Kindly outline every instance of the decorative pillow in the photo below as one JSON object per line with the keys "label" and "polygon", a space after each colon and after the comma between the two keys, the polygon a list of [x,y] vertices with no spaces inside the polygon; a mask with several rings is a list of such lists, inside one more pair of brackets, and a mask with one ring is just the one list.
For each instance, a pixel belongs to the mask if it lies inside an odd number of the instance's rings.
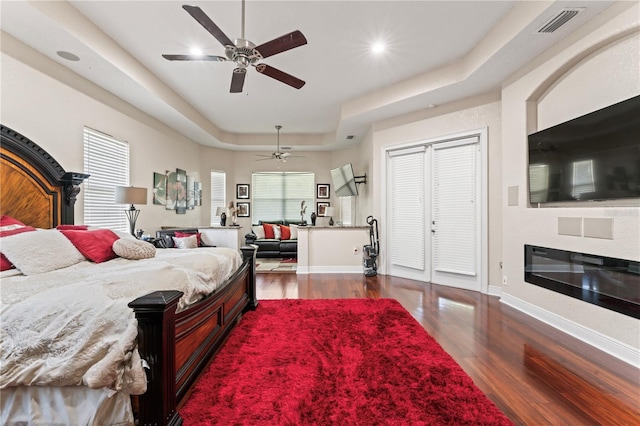
{"label": "decorative pillow", "polygon": [[281,237],[282,240],[289,240],[291,237],[291,230],[289,226],[280,225]]}
{"label": "decorative pillow", "polygon": [[297,225],[291,225],[290,228],[291,233],[290,238],[291,239],[297,239],[298,233]]}
{"label": "decorative pillow", "polygon": [[195,235],[197,240],[197,246],[199,247],[203,246],[202,241],[201,233],[188,233],[182,232],[176,231],[178,232],[174,232],[174,236],[180,238],[191,237],[189,236]]}
{"label": "decorative pillow", "polygon": [[145,241],[133,239],[120,238],[113,243],[112,249],[117,255],[126,259],[135,260],[150,258],[155,257],[156,249],[154,245]]}
{"label": "decorative pillow", "polygon": [[274,234],[274,238],[277,239],[281,239],[281,230],[279,225],[273,225],[272,227]]}
{"label": "decorative pillow", "polygon": [[274,231],[273,230],[273,226],[270,224],[264,224],[262,225],[264,230],[266,240],[267,239],[274,239],[275,237]]}
{"label": "decorative pillow", "polygon": [[96,263],[104,262],[117,257],[117,255],[112,249],[113,243],[120,238],[113,231],[106,229],[100,229],[98,230],[61,230],[60,232],[69,239],[76,248],[88,259]]}
{"label": "decorative pillow", "polygon": [[265,233],[263,225],[258,225],[260,226],[253,226],[252,229],[253,233],[256,235],[257,239],[265,239]]}
{"label": "decorative pillow", "polygon": [[86,259],[69,240],[58,230],[40,230],[35,232],[25,232],[2,239],[2,252],[12,264],[25,275],[33,275],[47,272],[71,266]]}
{"label": "decorative pillow", "polygon": [[56,229],[61,230],[88,230],[89,226],[87,225],[58,225],[56,228]]}
{"label": "decorative pillow", "polygon": [[196,235],[192,235],[188,237],[178,238],[180,237],[173,237],[174,244],[176,248],[181,249],[189,249],[196,248],[198,247],[197,243],[197,239]]}
{"label": "decorative pillow", "polygon": [[2,227],[10,225],[17,225],[26,226],[25,224],[18,220],[12,217],[7,215],[3,215],[0,219],[0,227]]}
{"label": "decorative pillow", "polygon": [[[33,227],[27,226],[16,220],[7,216],[2,216],[3,221],[5,217],[19,223],[6,224],[0,227],[0,237],[7,237],[13,235],[19,234],[25,232],[29,232],[37,230]],[[4,254],[0,253],[0,271],[4,271],[6,270],[13,269],[14,265],[8,260]]]}

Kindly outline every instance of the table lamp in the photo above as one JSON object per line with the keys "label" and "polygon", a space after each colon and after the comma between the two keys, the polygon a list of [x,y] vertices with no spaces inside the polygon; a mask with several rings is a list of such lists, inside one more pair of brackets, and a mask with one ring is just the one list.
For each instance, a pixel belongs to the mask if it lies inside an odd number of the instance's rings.
{"label": "table lamp", "polygon": [[129,209],[124,211],[127,217],[130,225],[130,233],[135,236],[135,226],[140,210],[136,209],[134,204],[140,204],[147,205],[147,188],[135,187],[125,187],[117,186],[115,189],[115,203],[120,204],[129,204],[131,205]]}
{"label": "table lamp", "polygon": [[326,207],[325,210],[325,216],[329,216],[330,217],[329,221],[329,225],[333,227],[334,223],[332,216],[336,213],[335,212],[333,207]]}

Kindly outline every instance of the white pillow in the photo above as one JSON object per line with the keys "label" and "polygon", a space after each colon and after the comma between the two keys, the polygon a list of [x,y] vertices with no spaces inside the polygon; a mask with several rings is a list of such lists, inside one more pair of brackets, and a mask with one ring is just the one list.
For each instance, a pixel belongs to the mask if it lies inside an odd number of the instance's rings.
{"label": "white pillow", "polygon": [[172,237],[173,239],[175,248],[182,249],[189,249],[198,248],[197,237],[195,234],[188,237]]}
{"label": "white pillow", "polygon": [[35,232],[27,232],[2,238],[0,250],[14,266],[25,275],[35,275],[71,266],[85,260],[85,258],[75,246],[59,230],[39,230]]}
{"label": "white pillow", "polygon": [[154,245],[145,241],[134,239],[122,238],[114,241],[112,248],[117,255],[126,259],[135,260],[150,258],[155,257],[156,249]]}
{"label": "white pillow", "polygon": [[259,226],[254,226],[253,225],[252,230],[258,239],[265,239],[265,234],[264,229],[262,225],[257,225]]}
{"label": "white pillow", "polygon": [[290,239],[297,239],[298,233],[297,225],[290,225]]}
{"label": "white pillow", "polygon": [[273,225],[272,227],[274,234],[274,238],[277,239],[281,239],[281,230],[279,225]]}

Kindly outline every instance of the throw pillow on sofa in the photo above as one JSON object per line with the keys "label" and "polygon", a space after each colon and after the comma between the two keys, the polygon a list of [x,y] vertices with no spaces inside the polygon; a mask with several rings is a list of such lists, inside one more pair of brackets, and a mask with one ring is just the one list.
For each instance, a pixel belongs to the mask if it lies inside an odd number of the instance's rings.
{"label": "throw pillow on sofa", "polygon": [[281,225],[280,224],[281,238],[283,240],[287,240],[291,239],[291,230],[289,226]]}
{"label": "throw pillow on sofa", "polygon": [[265,239],[265,233],[263,225],[258,225],[260,226],[253,226],[252,229],[253,233],[256,235],[256,239]]}
{"label": "throw pillow on sofa", "polygon": [[274,232],[274,239],[281,239],[281,229],[279,225],[273,225],[272,228]]}
{"label": "throw pillow on sofa", "polygon": [[266,239],[273,239],[275,238],[275,234],[273,228],[274,228],[273,225],[269,224],[263,224],[263,227]]}

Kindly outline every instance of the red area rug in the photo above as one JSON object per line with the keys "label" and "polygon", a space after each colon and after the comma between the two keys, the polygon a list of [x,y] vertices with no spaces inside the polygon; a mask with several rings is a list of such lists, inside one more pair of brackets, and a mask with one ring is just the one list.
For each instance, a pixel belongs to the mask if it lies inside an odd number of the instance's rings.
{"label": "red area rug", "polygon": [[186,425],[232,424],[237,425],[375,425],[508,425],[512,424],[478,388],[461,368],[397,301],[389,299],[348,299],[344,300],[291,300],[261,301],[256,311],[247,313],[197,384],[192,394],[180,412]]}

